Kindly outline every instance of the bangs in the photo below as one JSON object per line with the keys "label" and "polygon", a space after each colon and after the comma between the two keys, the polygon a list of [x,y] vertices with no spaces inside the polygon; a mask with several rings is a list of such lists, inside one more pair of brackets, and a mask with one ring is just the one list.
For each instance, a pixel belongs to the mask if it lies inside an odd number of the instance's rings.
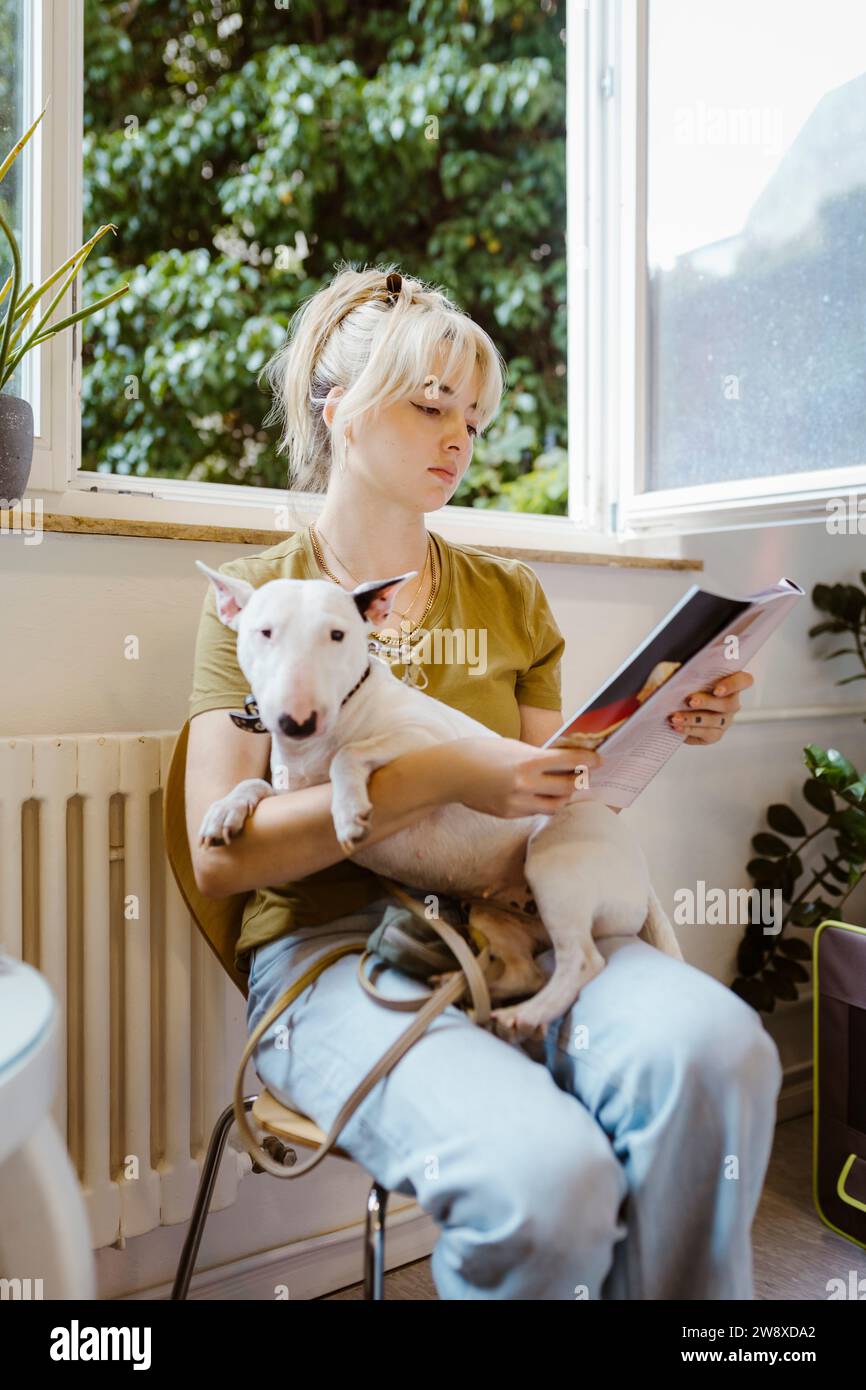
{"label": "bangs", "polygon": [[[425,392],[434,400],[433,385],[448,386],[452,397],[469,389],[475,374],[479,375],[476,411],[479,419],[479,431],[485,428],[499,410],[507,373],[506,364],[489,336],[468,316],[452,309],[436,306],[419,311],[412,305],[403,321],[396,323],[385,314],[366,367],[351,394],[366,399],[365,410],[375,411],[413,393]],[[345,402],[351,411],[354,402]]]}

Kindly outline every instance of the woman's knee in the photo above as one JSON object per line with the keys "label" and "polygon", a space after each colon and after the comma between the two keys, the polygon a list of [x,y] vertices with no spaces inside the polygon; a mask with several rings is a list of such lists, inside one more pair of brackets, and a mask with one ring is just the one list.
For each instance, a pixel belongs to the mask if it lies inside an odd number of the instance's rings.
{"label": "woman's knee", "polygon": [[716,1087],[736,1084],[754,1094],[758,1099],[775,1101],[782,1083],[782,1068],[777,1045],[763,1025],[760,1014],[733,992],[720,985],[719,991],[697,1018],[691,1020],[681,1043],[687,1058],[687,1072]]}
{"label": "woman's knee", "polygon": [[[499,1242],[524,1259],[550,1257],[559,1251],[573,1251],[610,1243],[616,1238],[618,1217],[627,1189],[624,1170],[601,1127],[581,1108],[578,1124],[558,1123],[547,1128],[518,1124],[499,1136],[489,1135],[468,1154],[460,1201],[450,1204],[449,1216],[484,1231],[485,1243]],[[580,1107],[577,1099],[569,1098],[570,1105]]]}

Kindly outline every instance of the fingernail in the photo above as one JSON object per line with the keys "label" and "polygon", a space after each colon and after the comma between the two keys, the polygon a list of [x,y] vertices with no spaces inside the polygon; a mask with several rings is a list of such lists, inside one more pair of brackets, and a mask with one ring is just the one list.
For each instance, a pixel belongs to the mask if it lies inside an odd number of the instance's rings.
{"label": "fingernail", "polygon": [[713,689],[713,696],[720,696],[726,693],[726,689],[723,685],[719,685]]}

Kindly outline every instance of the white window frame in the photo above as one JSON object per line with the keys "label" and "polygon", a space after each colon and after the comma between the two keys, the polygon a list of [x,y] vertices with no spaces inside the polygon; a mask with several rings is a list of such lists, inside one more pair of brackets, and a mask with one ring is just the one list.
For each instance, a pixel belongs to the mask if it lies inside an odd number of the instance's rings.
{"label": "white window frame", "polygon": [[828,498],[856,499],[866,494],[866,465],[816,470],[696,486],[642,491],[647,465],[647,237],[648,60],[650,0],[604,0],[613,6],[611,44],[619,56],[619,80],[613,103],[618,149],[618,198],[609,201],[609,245],[617,247],[621,270],[613,279],[611,293],[618,284],[621,294],[619,315],[610,299],[610,323],[618,323],[620,346],[619,379],[623,385],[618,400],[612,392],[608,404],[620,425],[618,482],[620,527],[627,535],[684,535],[696,532],[736,529],[748,526],[811,522],[826,524]]}
{"label": "white window frame", "polygon": [[[621,555],[631,553],[680,554],[679,537],[696,530],[817,517],[818,498],[824,498],[866,483],[863,470],[851,469],[641,495],[635,483],[642,473],[645,363],[640,348],[645,312],[645,235],[637,236],[645,210],[647,0],[567,0],[567,144],[569,516],[559,517],[448,506],[429,514],[435,529],[454,542]],[[53,339],[40,350],[40,387],[45,413],[27,495],[40,498],[45,510],[70,515],[289,530],[295,525],[286,515],[315,519],[325,497],[279,489],[104,474],[80,470],[81,329],[77,326]],[[43,205],[42,264],[51,270],[82,243],[83,0],[32,0],[33,25],[41,34],[42,72],[34,77],[34,115],[51,95],[48,111],[28,147],[36,158]],[[77,280],[55,317],[73,310],[80,287]]]}
{"label": "white window frame", "polygon": [[[598,157],[588,166],[584,155],[596,149],[602,113],[598,85],[588,79],[598,62],[601,5],[569,0],[567,150],[569,175],[567,236],[579,253],[568,257],[569,311],[568,410],[574,426],[569,451],[569,516],[559,517],[448,506],[429,515],[438,531],[456,542],[533,548],[541,553],[587,551],[617,556],[629,551],[604,521],[603,466],[600,455],[603,412],[589,403],[599,400],[597,355],[588,339],[589,314],[597,331],[603,320],[602,278],[604,222],[598,213],[589,229],[585,192],[603,186]],[[286,512],[313,520],[324,504],[324,497],[278,489],[104,474],[80,469],[80,326],[53,339],[44,353],[46,400],[52,400],[51,428],[39,440],[27,495],[40,498],[45,510],[69,515],[234,526],[283,531],[293,528]],[[51,90],[41,180],[52,213],[43,230],[43,261],[53,267],[84,241],[82,214],[83,0],[32,0],[42,17],[44,90]],[[56,318],[72,308],[72,291],[57,309]]]}

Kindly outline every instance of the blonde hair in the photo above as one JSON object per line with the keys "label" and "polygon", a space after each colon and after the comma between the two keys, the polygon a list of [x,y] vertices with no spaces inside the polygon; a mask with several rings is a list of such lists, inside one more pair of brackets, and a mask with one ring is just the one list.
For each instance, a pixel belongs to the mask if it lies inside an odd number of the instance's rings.
{"label": "blonde hair", "polygon": [[[444,349],[441,378],[456,392],[463,390],[480,367],[481,381],[477,404],[480,432],[498,411],[506,381],[507,365],[489,335],[438,288],[404,276],[397,295],[389,294],[385,278],[399,270],[395,265],[357,269],[342,262],[330,283],[312,295],[293,315],[287,339],[262,370],[274,393],[274,403],[264,423],[279,422],[281,434],[276,450],[288,453],[288,487],[300,491],[324,492],[350,421],[389,405],[436,380],[430,371],[436,349]],[[323,418],[324,403],[332,387],[342,387],[330,430]]]}

